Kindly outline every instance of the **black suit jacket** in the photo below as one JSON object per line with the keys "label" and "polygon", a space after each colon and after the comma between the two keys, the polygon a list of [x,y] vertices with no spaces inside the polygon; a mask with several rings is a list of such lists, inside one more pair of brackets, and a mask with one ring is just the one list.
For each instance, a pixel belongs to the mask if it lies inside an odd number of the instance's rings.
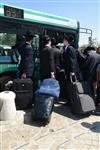
{"label": "black suit jacket", "polygon": [[41,79],[50,78],[51,76],[51,72],[55,72],[54,56],[54,54],[53,49],[47,46],[41,51],[40,56],[40,71]]}
{"label": "black suit jacket", "polygon": [[34,69],[34,57],[33,50],[31,45],[27,43],[25,43],[21,48],[21,52],[20,50],[21,56],[21,61],[19,67],[19,69],[21,74],[26,73],[27,77],[32,77]]}
{"label": "black suit jacket", "polygon": [[77,60],[76,53],[76,49],[75,49],[71,46],[69,45],[65,52],[63,52],[63,61],[65,72],[67,76],[70,76],[71,71],[72,72],[76,73],[77,71]]}
{"label": "black suit jacket", "polygon": [[58,70],[60,70],[61,66],[61,53],[59,49],[54,46],[51,48],[53,48],[54,56],[55,69]]}
{"label": "black suit jacket", "polygon": [[87,72],[87,79],[89,79],[91,81],[95,80],[96,76],[96,69],[98,64],[100,64],[100,54],[98,54],[94,51],[90,51],[88,54],[88,55],[84,64],[84,67]]}

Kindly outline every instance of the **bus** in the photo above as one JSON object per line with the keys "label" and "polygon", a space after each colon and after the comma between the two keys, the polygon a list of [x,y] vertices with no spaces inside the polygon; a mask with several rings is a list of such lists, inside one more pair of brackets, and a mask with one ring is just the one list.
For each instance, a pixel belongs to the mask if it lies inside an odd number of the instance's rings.
{"label": "bus", "polygon": [[79,35],[79,22],[69,18],[48,14],[33,10],[16,7],[8,5],[2,3],[1,5],[0,3],[0,91],[2,91],[5,85],[8,81],[13,79],[16,73],[18,66],[18,58],[14,59],[15,54],[16,50],[15,51],[14,46],[19,44],[24,41],[24,36],[23,36],[27,30],[32,30],[35,35],[35,37],[33,41],[35,61],[35,75],[34,75],[36,80],[39,80],[39,54],[42,48],[42,44],[41,37],[45,35],[48,35],[52,37],[56,37],[57,43],[62,43],[62,42],[64,35],[68,35],[72,36],[73,40],[73,46],[74,44],[77,48],[78,47]]}

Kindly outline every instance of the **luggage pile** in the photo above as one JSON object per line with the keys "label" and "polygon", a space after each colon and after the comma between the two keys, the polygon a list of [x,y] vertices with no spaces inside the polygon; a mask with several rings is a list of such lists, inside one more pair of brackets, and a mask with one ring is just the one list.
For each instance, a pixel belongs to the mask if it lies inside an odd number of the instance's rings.
{"label": "luggage pile", "polygon": [[[31,79],[15,79],[12,81],[10,81],[6,84],[5,89],[7,91],[13,91],[16,95],[15,102],[17,110],[24,110],[30,107],[31,105],[32,110],[32,118],[33,120],[37,120],[41,121],[45,124],[48,124],[50,122],[51,116],[54,106],[55,99],[59,98],[60,91],[60,87],[58,81],[52,78],[50,78],[42,81],[40,86],[35,93],[35,100],[34,97],[33,83]],[[34,105],[32,105],[33,103]],[[32,107],[33,106],[33,109]]]}
{"label": "luggage pile", "polygon": [[[31,79],[14,79],[13,82],[9,82],[6,86],[6,90],[10,91],[9,90],[14,92],[16,96],[15,100],[16,108],[20,110],[23,110],[29,108],[31,105],[32,111],[32,119],[34,120],[38,120],[44,123],[44,124],[48,124],[50,121],[52,114],[53,109],[54,107],[55,99],[58,99],[60,94],[60,87],[59,83],[56,79],[50,78],[49,78],[42,81],[40,86],[35,93],[35,98],[34,100],[33,83]],[[92,94],[90,85],[87,81],[81,80],[77,80],[75,76],[74,79],[71,75],[70,80],[72,82],[67,82],[65,83],[66,87],[66,91],[68,100],[70,100],[71,108],[72,111],[75,116],[75,114],[80,115],[87,114],[95,110],[95,103]],[[97,96],[100,97],[100,88],[98,85]],[[32,108],[32,104],[34,104],[33,106]]]}

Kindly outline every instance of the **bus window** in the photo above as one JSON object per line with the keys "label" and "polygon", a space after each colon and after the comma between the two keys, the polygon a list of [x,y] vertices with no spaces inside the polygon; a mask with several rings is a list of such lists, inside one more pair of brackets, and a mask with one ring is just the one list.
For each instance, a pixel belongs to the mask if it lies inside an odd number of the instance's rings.
{"label": "bus window", "polygon": [[4,63],[11,63],[12,62],[11,55],[11,47],[3,45],[0,45],[0,64],[1,62]]}
{"label": "bus window", "polygon": [[14,44],[15,46],[16,40],[16,34],[2,33],[0,33],[0,62],[5,63],[17,63],[17,57],[15,62],[14,60],[16,59],[13,59],[13,57],[15,54],[15,53],[12,48],[13,46]]}
{"label": "bus window", "polygon": [[2,45],[3,47],[3,45],[7,47],[7,46],[10,47],[14,45],[15,45],[16,41],[16,34],[11,33],[13,34],[7,33],[0,33],[0,45]]}

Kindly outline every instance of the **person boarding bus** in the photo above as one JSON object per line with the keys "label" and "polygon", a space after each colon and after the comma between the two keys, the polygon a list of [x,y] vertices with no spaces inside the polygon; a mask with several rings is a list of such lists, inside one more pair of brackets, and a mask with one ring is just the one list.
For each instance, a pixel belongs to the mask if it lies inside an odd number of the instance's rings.
{"label": "person boarding bus", "polygon": [[22,45],[21,50],[21,60],[19,66],[20,78],[24,79],[29,78],[33,79],[34,67],[34,56],[33,52],[32,43],[34,35],[32,32],[33,31],[27,31],[25,35],[25,38],[26,40],[25,44]]}
{"label": "person boarding bus", "polygon": [[43,41],[44,47],[42,51],[41,50],[40,59],[40,68],[41,80],[47,79],[48,78],[52,78],[50,77],[55,78],[55,73],[56,71],[54,61],[54,54],[53,50],[51,46],[51,41],[50,37],[46,35],[46,36],[43,37]]}

